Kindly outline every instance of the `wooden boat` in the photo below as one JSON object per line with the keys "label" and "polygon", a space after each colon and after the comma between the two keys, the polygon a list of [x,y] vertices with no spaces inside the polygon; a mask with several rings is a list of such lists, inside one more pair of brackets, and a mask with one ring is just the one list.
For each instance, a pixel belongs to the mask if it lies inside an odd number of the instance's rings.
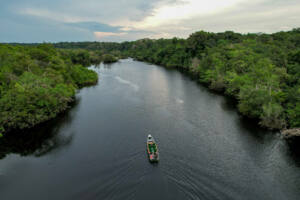
{"label": "wooden boat", "polygon": [[159,160],[159,154],[157,145],[153,137],[149,134],[147,138],[147,152],[149,157],[149,161],[152,162],[158,162]]}

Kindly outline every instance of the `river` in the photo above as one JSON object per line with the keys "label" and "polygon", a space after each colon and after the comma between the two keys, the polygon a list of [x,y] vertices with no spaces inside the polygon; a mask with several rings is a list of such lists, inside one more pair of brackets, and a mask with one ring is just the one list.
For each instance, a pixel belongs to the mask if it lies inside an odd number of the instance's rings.
{"label": "river", "polygon": [[[242,118],[236,111],[232,103],[222,96],[211,92],[180,72],[141,62],[125,59],[113,64],[90,67],[99,73],[99,81],[97,85],[79,90],[76,103],[65,113],[50,121],[23,133],[16,133],[4,139],[0,139],[0,200],[28,199],[33,200],[46,200],[133,199],[166,199],[237,200],[243,199],[256,200],[298,200],[300,196],[300,157],[286,141],[280,138],[279,134],[260,129],[257,125]],[[160,163],[150,165],[146,153],[146,137],[150,132],[156,140],[160,151]]]}

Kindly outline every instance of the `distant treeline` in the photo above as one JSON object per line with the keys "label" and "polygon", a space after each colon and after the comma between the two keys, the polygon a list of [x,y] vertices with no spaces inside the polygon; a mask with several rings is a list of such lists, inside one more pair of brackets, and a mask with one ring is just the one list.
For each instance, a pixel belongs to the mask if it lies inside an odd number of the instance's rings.
{"label": "distant treeline", "polygon": [[272,129],[280,129],[292,127],[300,127],[300,29],[296,29],[286,32],[280,32],[272,34],[240,34],[229,31],[222,33],[211,33],[202,31],[194,33],[187,39],[181,39],[177,38],[169,39],[144,39],[132,42],[114,43],[87,42],[71,43],[58,43],[53,45],[58,48],[96,50],[106,52],[110,52],[121,57],[132,57],[139,60],[187,71],[197,78],[200,82],[206,85],[211,89],[223,92],[227,95],[234,97],[238,102],[238,110],[244,115],[253,118],[259,119],[262,126]]}
{"label": "distant treeline", "polygon": [[98,56],[92,56],[85,50],[78,50],[74,51],[68,50],[59,50],[48,44],[45,44],[32,46],[0,44],[0,137],[5,133],[13,129],[19,129],[28,128],[54,117],[60,112],[67,109],[69,102],[73,101],[76,89],[88,85],[96,83],[98,78],[96,73],[84,67],[96,61],[92,59]]}

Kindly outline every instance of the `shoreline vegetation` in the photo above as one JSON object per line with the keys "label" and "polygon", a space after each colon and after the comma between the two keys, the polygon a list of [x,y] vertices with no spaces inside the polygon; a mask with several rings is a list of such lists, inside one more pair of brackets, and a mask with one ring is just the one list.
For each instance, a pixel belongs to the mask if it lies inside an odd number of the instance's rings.
{"label": "shoreline vegetation", "polygon": [[282,130],[300,127],[300,28],[285,32],[279,32],[271,34],[257,33],[241,34],[230,31],[219,33],[213,33],[201,31],[192,34],[186,39],[175,38],[169,39],[143,39],[131,42],[114,43],[92,42],[72,42],[58,43],[54,44],[55,47],[71,49],[76,48],[105,51],[112,52],[120,57],[131,57],[137,60],[186,71],[200,82],[212,90],[220,92],[237,100],[237,110],[244,116],[259,120],[259,126],[273,130]]}
{"label": "shoreline vegetation", "polygon": [[[283,130],[299,128],[300,124],[300,28],[285,32],[279,32],[271,34],[257,33],[242,34],[229,31],[221,33],[215,33],[200,31],[192,34],[186,39],[175,38],[169,39],[143,39],[135,41],[118,43],[112,42],[62,42],[52,44],[56,50],[48,45],[24,44],[9,46],[1,45],[0,59],[6,58],[6,63],[12,63],[11,68],[6,69],[0,60],[0,83],[3,83],[0,87],[1,95],[0,106],[4,106],[8,113],[17,105],[9,104],[7,99],[9,95],[17,95],[7,92],[11,90],[20,93],[24,90],[23,84],[33,84],[39,78],[34,76],[34,71],[43,77],[37,84],[51,84],[56,87],[55,80],[62,76],[62,88],[66,85],[75,88],[81,87],[94,82],[89,76],[86,68],[77,65],[89,66],[92,62],[100,62],[109,63],[114,62],[121,58],[131,57],[137,60],[155,64],[170,68],[175,68],[187,72],[201,83],[212,90],[217,91],[233,98],[237,101],[237,110],[244,116],[259,120],[259,126],[273,130]],[[29,51],[25,56],[17,52],[13,57],[4,53],[4,48],[16,48],[15,51]],[[75,95],[73,90],[62,89],[58,91],[64,91],[62,99],[66,100]],[[47,47],[51,50],[43,50],[45,55],[56,51],[49,58],[35,52],[37,47],[42,49]],[[12,115],[6,122],[15,119]],[[6,127],[2,122],[0,130]],[[13,64],[17,61],[24,64]],[[46,78],[42,75],[50,73]],[[60,63],[64,63],[60,70]],[[26,61],[27,56],[31,62]],[[22,118],[17,118],[21,123]],[[2,74],[6,74],[4,80]],[[45,105],[40,101],[41,106]],[[33,52],[29,52],[31,47]],[[19,69],[20,65],[24,68]]]}
{"label": "shoreline vegetation", "polygon": [[[103,59],[101,52],[83,50],[83,49],[70,50],[54,48],[52,44],[22,45],[0,44],[0,124],[0,138],[4,136],[13,130],[20,130],[26,128],[30,128],[36,125],[49,120],[55,117],[60,113],[69,108],[69,104],[75,100],[75,96],[76,90],[89,85],[97,84],[98,78],[97,72],[85,68],[93,64],[99,64]],[[110,62],[117,61],[117,58],[110,56]]]}

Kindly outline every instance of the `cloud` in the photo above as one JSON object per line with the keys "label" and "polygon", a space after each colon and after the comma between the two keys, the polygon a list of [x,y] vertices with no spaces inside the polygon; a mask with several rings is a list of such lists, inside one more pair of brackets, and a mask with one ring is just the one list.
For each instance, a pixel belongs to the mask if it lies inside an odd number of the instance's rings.
{"label": "cloud", "polygon": [[74,27],[80,28],[92,31],[112,32],[120,32],[118,31],[123,30],[123,27],[117,26],[112,26],[110,25],[97,22],[93,22],[87,21],[86,22],[82,22],[68,23],[64,23],[69,26]]}
{"label": "cloud", "polygon": [[193,32],[200,30],[219,32],[229,30],[245,33],[250,32],[272,32],[300,27],[300,0],[208,0],[129,0],[84,0],[9,0],[11,1],[0,1],[0,22],[1,26],[0,37],[0,41],[29,41],[33,42],[44,41],[85,41],[90,40],[113,41],[135,40],[146,37],[154,38],[165,37],[186,37]]}
{"label": "cloud", "polygon": [[250,1],[242,0],[231,0],[224,2],[213,0],[208,1],[198,0],[189,0],[184,4],[180,5],[156,7],[153,11],[153,15],[147,17],[142,21],[134,25],[137,28],[150,31],[154,30],[162,35],[169,35],[168,39],[175,36],[180,37],[186,37],[193,32],[200,30],[219,32],[230,30],[243,33],[254,32],[266,32],[270,33],[283,30],[288,30],[300,26],[300,2],[296,0],[254,0]]}
{"label": "cloud", "polygon": [[94,34],[97,39],[101,39],[106,37],[115,36],[122,36],[128,34],[124,32],[119,33],[109,32],[94,32]]}
{"label": "cloud", "polygon": [[[26,0],[23,2],[19,0],[12,0],[12,5],[14,2],[15,9],[18,13],[30,15],[35,16],[44,17],[55,20],[66,22],[98,21],[101,21],[107,24],[116,25],[120,21],[139,21],[145,17],[151,14],[154,6],[162,4],[162,3],[171,2],[170,0],[132,0],[128,1],[124,0],[112,0],[108,1],[104,0],[84,0],[86,1],[78,0],[53,0],[50,2],[43,0],[43,3],[37,3],[37,0]],[[177,2],[180,0],[173,0],[173,2]]]}
{"label": "cloud", "polygon": [[0,31],[0,42],[19,42],[21,43],[44,42],[72,41],[91,40],[94,40],[94,35],[86,30],[70,27],[64,25],[53,21],[37,19],[30,18],[26,18],[22,18],[13,20],[9,19],[5,19],[1,18],[0,21],[1,26],[1,30],[6,30],[4,31]]}
{"label": "cloud", "polygon": [[152,15],[149,16],[139,23],[134,26],[140,28],[148,28],[155,27],[171,23],[175,24],[178,20],[182,20],[191,18],[199,15],[199,14],[203,16],[207,14],[216,13],[221,10],[231,7],[245,0],[225,0],[227,1],[213,0],[208,1],[206,0],[187,0],[183,3],[170,5],[168,4],[159,6],[153,9]]}
{"label": "cloud", "polygon": [[[300,2],[295,0],[288,0],[284,1],[276,0],[252,0],[254,1],[241,2],[233,7],[214,13],[201,16],[197,16],[187,19],[180,21],[180,24],[187,24],[189,28],[193,31],[201,29],[209,31],[218,32],[228,30],[232,30],[238,32],[244,33],[253,32],[266,32],[270,33],[283,30],[289,30],[296,27],[300,26]],[[283,29],[281,28],[286,27]]]}
{"label": "cloud", "polygon": [[134,30],[130,27],[123,27],[121,28],[120,29],[120,30],[125,31],[129,31]]}

